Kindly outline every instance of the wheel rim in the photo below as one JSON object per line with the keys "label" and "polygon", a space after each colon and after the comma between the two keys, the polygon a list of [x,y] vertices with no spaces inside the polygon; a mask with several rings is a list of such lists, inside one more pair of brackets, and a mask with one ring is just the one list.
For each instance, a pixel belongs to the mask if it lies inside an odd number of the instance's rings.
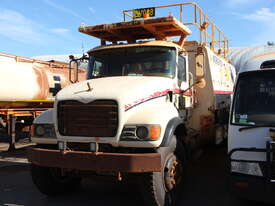
{"label": "wheel rim", "polygon": [[182,180],[182,172],[183,174],[182,164],[180,160],[178,160],[174,154],[171,154],[168,158],[165,165],[164,172],[165,187],[167,191],[170,191],[174,189]]}

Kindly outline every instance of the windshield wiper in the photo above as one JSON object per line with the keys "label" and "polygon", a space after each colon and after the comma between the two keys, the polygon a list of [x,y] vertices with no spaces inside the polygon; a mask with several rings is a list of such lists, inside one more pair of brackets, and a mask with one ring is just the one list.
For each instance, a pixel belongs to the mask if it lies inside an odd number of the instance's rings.
{"label": "windshield wiper", "polygon": [[275,125],[273,124],[270,124],[266,125],[251,125],[240,128],[239,129],[240,132],[246,130],[253,129],[253,128],[268,127],[275,127]]}

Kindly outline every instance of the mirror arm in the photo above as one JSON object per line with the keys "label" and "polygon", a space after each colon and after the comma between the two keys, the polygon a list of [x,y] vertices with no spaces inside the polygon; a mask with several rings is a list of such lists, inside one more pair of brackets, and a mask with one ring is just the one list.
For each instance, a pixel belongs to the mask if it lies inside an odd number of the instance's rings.
{"label": "mirror arm", "polygon": [[201,79],[199,80],[198,80],[192,84],[186,89],[181,91],[180,93],[184,94],[185,92],[189,90],[196,85],[196,84],[201,83],[202,79]]}

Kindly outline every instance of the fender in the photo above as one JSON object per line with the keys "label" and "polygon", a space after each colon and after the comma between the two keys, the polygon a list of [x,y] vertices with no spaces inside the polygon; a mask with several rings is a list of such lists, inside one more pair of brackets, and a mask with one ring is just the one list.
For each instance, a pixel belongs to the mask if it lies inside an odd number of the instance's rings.
{"label": "fender", "polygon": [[183,124],[183,119],[182,119],[178,117],[175,117],[169,121],[166,128],[165,132],[164,137],[160,146],[161,147],[165,147],[169,146],[170,142],[171,144],[172,135],[175,131],[177,127],[181,124]]}
{"label": "fender", "polygon": [[51,109],[49,109],[43,112],[37,117],[35,119],[33,122],[33,124],[54,124],[53,115],[53,111],[54,111],[52,107]]}

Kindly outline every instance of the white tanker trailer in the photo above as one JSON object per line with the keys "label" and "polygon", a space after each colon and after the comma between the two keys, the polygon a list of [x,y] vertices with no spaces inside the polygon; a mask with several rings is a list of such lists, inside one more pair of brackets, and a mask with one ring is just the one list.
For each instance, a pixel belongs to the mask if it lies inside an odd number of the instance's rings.
{"label": "white tanker trailer", "polygon": [[[37,60],[3,53],[0,52],[0,126],[5,129],[11,138],[10,149],[14,149],[15,135],[15,131],[20,128],[29,129],[33,119],[42,112],[53,106],[54,98],[58,91],[73,82],[77,81],[76,76],[78,76],[80,81],[86,78],[86,71],[82,69],[75,70],[73,73],[69,68],[69,64],[62,62],[49,61],[51,62]],[[80,74],[76,75],[76,70]]]}

